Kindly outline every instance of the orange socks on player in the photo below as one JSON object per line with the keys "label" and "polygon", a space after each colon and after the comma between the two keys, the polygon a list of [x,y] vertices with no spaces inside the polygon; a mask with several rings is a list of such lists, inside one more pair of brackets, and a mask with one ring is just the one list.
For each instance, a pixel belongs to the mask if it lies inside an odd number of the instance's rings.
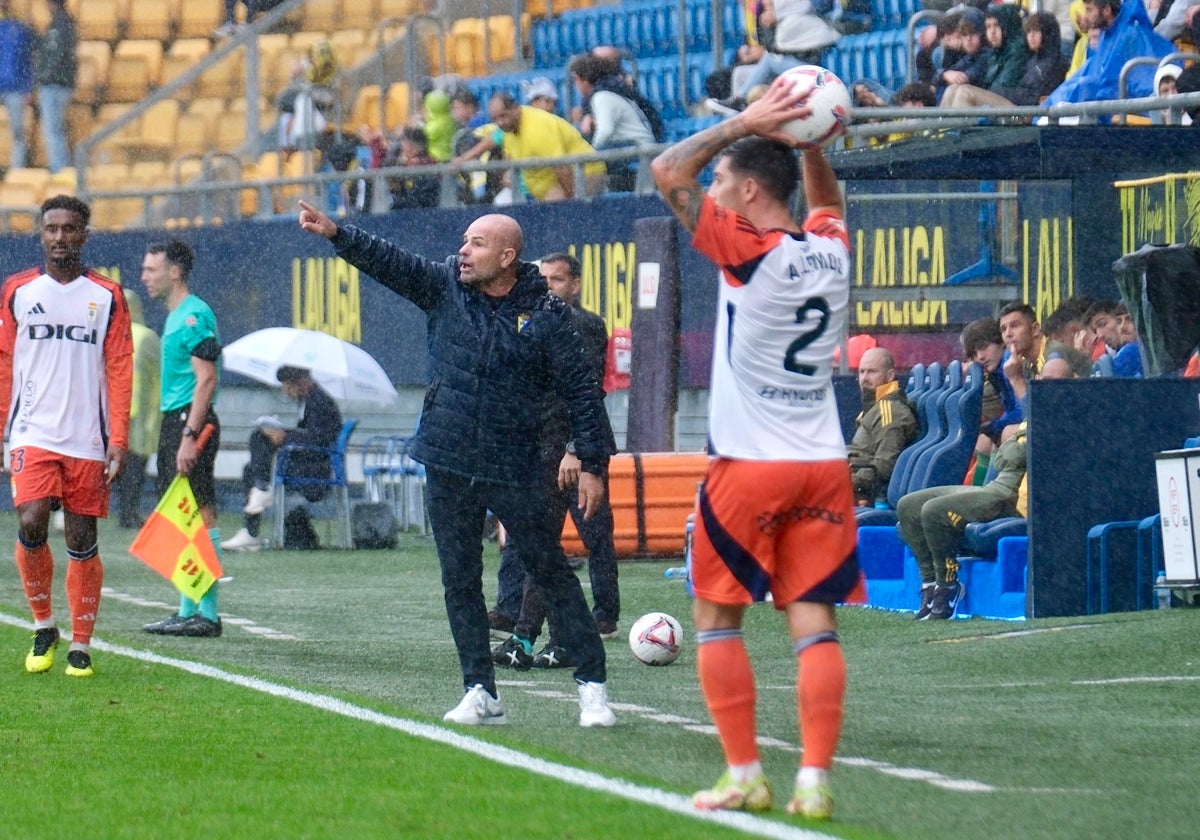
{"label": "orange socks on player", "polygon": [[756,720],[755,711],[756,693],[753,673],[740,628],[696,632],[699,681],[709,710],[721,740],[727,764],[731,766],[746,765],[759,760],[756,738]]}
{"label": "orange socks on player", "polygon": [[830,768],[840,735],[846,679],[845,660],[836,634],[829,631],[797,642],[799,675],[797,685],[798,718],[800,722],[803,751],[802,764],[807,767]]}
{"label": "orange socks on player", "polygon": [[53,617],[51,594],[53,578],[53,559],[49,546],[45,543],[33,548],[26,547],[18,538],[15,550],[16,565],[34,618],[35,626],[48,626]]}
{"label": "orange socks on player", "polygon": [[87,646],[90,642],[97,616],[103,579],[103,567],[95,545],[88,551],[83,553],[85,559],[79,559],[75,552],[67,551],[70,556],[66,577],[66,591],[72,617],[72,643]]}

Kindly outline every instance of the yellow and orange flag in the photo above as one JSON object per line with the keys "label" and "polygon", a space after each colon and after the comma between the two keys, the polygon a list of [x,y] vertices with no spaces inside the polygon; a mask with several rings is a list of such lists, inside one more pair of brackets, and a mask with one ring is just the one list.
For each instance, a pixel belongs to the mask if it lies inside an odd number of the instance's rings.
{"label": "yellow and orange flag", "polygon": [[204,523],[189,481],[185,475],[177,475],[135,539],[129,550],[132,555],[172,582],[182,594],[198,602],[223,572]]}

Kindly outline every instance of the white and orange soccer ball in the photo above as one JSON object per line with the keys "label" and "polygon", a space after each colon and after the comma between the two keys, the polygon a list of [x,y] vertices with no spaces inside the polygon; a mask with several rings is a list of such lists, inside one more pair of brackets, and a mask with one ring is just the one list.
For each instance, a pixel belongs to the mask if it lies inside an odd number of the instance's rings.
{"label": "white and orange soccer ball", "polygon": [[830,70],[814,65],[802,65],[785,71],[780,77],[790,83],[794,92],[813,91],[804,103],[813,109],[809,117],[791,121],[783,126],[783,130],[793,138],[794,145],[798,148],[820,148],[830,144],[850,123],[853,109],[850,93],[842,81]]}
{"label": "white and orange soccer ball", "polygon": [[661,612],[651,612],[641,617],[632,625],[629,635],[630,649],[637,660],[647,665],[658,666],[671,664],[679,655],[683,639],[683,631],[679,622],[671,615]]}

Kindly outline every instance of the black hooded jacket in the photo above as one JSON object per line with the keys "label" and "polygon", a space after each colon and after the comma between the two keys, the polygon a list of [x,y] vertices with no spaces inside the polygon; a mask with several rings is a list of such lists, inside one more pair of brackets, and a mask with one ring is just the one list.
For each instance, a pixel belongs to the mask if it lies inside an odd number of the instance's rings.
{"label": "black hooded jacket", "polygon": [[603,476],[616,449],[601,390],[566,302],[550,294],[535,265],[521,262],[515,286],[503,298],[491,298],[459,280],[459,258],[455,254],[438,264],[351,226],[341,226],[332,241],[338,255],[425,311],[434,379],[427,390],[412,457],[427,466],[481,481],[511,486],[528,485],[539,462],[545,396],[553,392],[567,405],[573,442],[584,471]]}

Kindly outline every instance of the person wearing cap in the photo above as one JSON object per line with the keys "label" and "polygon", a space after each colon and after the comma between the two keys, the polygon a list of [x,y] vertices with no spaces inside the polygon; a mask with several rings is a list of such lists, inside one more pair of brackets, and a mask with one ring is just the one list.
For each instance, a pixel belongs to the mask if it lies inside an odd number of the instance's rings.
{"label": "person wearing cap", "polygon": [[[249,442],[250,460],[244,469],[243,476],[248,501],[244,509],[244,526],[232,537],[221,544],[222,549],[233,551],[257,551],[262,545],[259,530],[261,515],[272,501],[271,484],[273,459],[279,448],[287,444],[318,448],[331,448],[335,442],[342,427],[342,417],[334,400],[312,377],[308,369],[282,365],[275,374],[286,396],[300,403],[299,418],[295,428],[288,430],[280,424],[262,422],[251,434]],[[302,450],[293,453],[289,461],[289,473],[304,476],[322,477],[329,474],[330,465],[328,456],[320,452]],[[325,488],[315,486],[314,491],[324,494]]]}
{"label": "person wearing cap", "polygon": [[[513,161],[591,154],[595,150],[568,121],[556,115],[528,105],[520,105],[510,93],[502,92],[493,95],[489,101],[489,114],[502,133],[502,147],[506,158]],[[602,161],[583,164],[583,196],[577,196],[573,165],[544,166],[521,169],[524,184],[530,196],[537,201],[554,201],[578,197],[592,197],[606,190],[606,167]]]}
{"label": "person wearing cap", "polygon": [[558,98],[558,92],[553,82],[546,77],[540,76],[521,83],[521,93],[524,104],[552,113],[557,113]]}

